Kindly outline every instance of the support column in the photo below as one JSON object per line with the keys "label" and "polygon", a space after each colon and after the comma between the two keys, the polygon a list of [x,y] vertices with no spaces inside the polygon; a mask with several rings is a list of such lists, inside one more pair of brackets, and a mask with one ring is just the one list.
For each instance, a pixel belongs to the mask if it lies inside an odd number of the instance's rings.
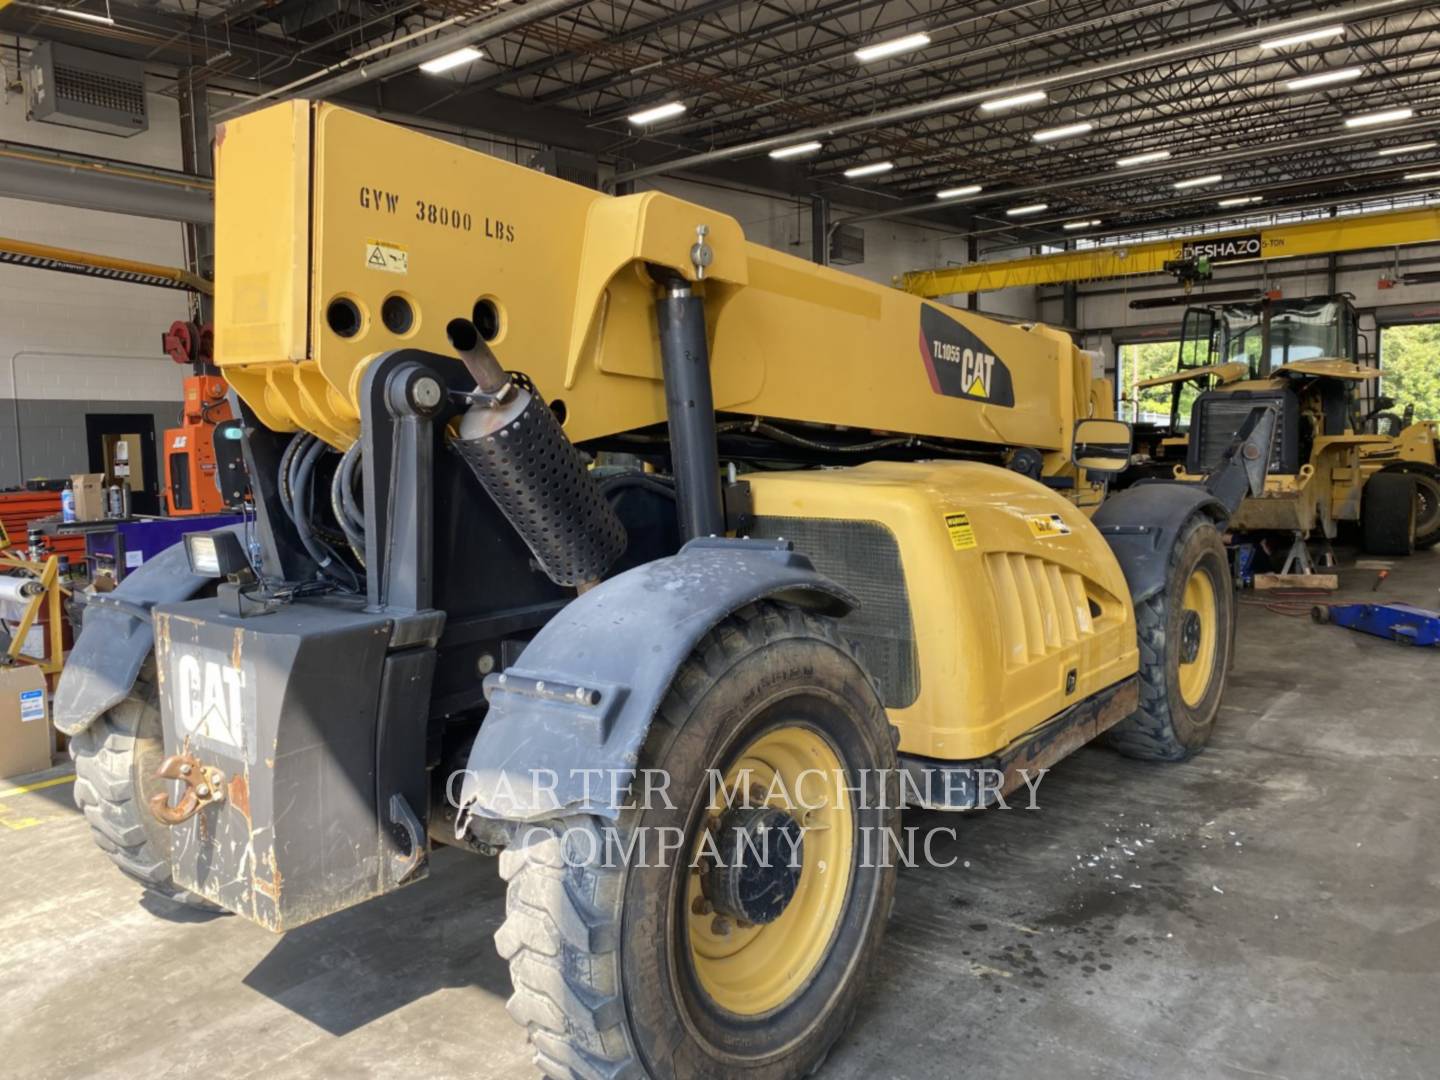
{"label": "support column", "polygon": [[[209,126],[208,99],[204,77],[193,68],[183,69],[177,80],[183,168],[186,173],[207,178],[213,177],[213,160]],[[214,222],[205,224],[186,223],[187,269],[209,280],[214,280]],[[214,316],[212,296],[199,294],[199,314],[202,325],[212,323]]]}
{"label": "support column", "polygon": [[820,265],[829,265],[829,237],[830,221],[828,200],[820,195],[811,195],[811,231],[812,261]]}

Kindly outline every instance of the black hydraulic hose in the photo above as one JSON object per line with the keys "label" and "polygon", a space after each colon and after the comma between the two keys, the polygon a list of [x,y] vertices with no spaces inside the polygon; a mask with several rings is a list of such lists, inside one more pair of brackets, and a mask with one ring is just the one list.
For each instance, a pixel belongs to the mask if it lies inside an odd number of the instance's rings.
{"label": "black hydraulic hose", "polygon": [[629,488],[638,488],[655,492],[673,501],[676,497],[674,484],[651,474],[633,473],[609,476],[600,481],[601,492],[608,498],[613,494]]}
{"label": "black hydraulic hose", "polygon": [[[298,457],[294,470],[291,493],[295,525],[303,546],[318,565],[321,573],[353,591],[359,591],[359,578],[355,571],[335,554],[323,540],[315,535],[308,513],[308,499],[310,495],[310,483],[317,460],[328,448],[322,441],[312,438],[312,442]],[[331,566],[338,566],[349,581],[343,581],[331,570]]]}
{"label": "black hydraulic hose", "polygon": [[[357,449],[360,444],[356,442],[345,454],[333,474],[330,493],[332,513],[339,524],[346,542],[360,567],[365,568],[364,554],[365,538],[363,519],[352,518],[350,509],[354,502],[354,496],[350,486],[353,480],[353,462],[358,456]],[[352,467],[347,471],[347,463],[352,463]]]}
{"label": "black hydraulic hose", "polygon": [[293,477],[292,468],[298,454],[314,437],[304,432],[295,434],[286,446],[279,463],[277,471],[278,492],[282,506],[288,516],[293,522],[295,518],[295,510],[292,504],[291,494]]}
{"label": "black hydraulic hose", "polygon": [[365,518],[356,495],[355,472],[362,459],[361,443],[357,441],[343,455],[338,471],[343,476],[341,489],[342,503],[346,517],[354,528],[363,536],[365,532]]}

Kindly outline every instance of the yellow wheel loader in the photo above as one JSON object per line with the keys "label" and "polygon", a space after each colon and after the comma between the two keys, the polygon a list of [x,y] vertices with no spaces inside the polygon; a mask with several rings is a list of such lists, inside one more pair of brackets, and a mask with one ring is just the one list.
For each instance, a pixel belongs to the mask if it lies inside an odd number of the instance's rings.
{"label": "yellow wheel loader", "polygon": [[[1437,465],[1437,430],[1434,422],[1417,422],[1385,412],[1394,402],[1367,392],[1383,372],[1360,364],[1356,311],[1348,295],[1188,308],[1184,321],[1178,371],[1140,383],[1139,387],[1172,387],[1170,427],[1150,434],[1149,463],[1131,475],[1177,470],[1181,479],[1195,480],[1222,456],[1236,430],[1258,404],[1275,410],[1279,427],[1263,492],[1244,501],[1230,522],[1238,532],[1278,532],[1335,538],[1338,522],[1357,522],[1364,548],[1373,554],[1402,555],[1440,542],[1440,469]],[[1374,400],[1369,410],[1361,410],[1361,400]]]}
{"label": "yellow wheel loader", "polygon": [[496,944],[511,966],[511,1015],[527,1029],[539,1071],[553,1077],[806,1076],[851,1022],[892,906],[900,806],[989,807],[1082,744],[1103,734],[1125,755],[1173,762],[1201,750],[1213,728],[1231,658],[1234,605],[1220,529],[1269,456],[1272,413],[1257,409],[1204,484],[1146,484],[1100,502],[1106,479],[1129,461],[1129,428],[1091,411],[1091,359],[1062,334],[950,309],[749,243],[733,218],[655,191],[614,198],[330,105],[292,101],[225,123],[217,136],[216,360],[237,395],[256,517],[237,529],[193,533],[90,604],[54,709],[76,752],[76,794],[100,846],[131,877],[174,900],[215,905],[282,932],[425,878],[434,843],[497,856],[509,899]]}

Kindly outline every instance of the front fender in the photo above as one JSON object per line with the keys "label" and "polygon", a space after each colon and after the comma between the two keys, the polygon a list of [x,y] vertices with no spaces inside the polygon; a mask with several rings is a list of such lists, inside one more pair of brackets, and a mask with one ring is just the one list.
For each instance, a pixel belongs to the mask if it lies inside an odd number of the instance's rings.
{"label": "front fender", "polygon": [[86,729],[99,716],[126,698],[153,646],[153,626],[149,612],[155,605],[191,599],[215,579],[191,574],[183,542],[169,547],[131,572],[112,593],[93,593],[85,605],[82,631],[67,658],[54,698],[53,713],[55,727],[70,737]]}
{"label": "front fender", "polygon": [[471,817],[527,821],[586,813],[614,819],[654,716],[681,664],[705,635],[734,611],[761,599],[774,599],[840,616],[857,606],[852,595],[814,570],[808,558],[791,550],[789,542],[710,538],[691,541],[677,555],[652,561],[608,580],[577,598],[542,628],[512,667],[485,680],[490,707],[473,745],[458,799],[460,829]]}
{"label": "front fender", "polygon": [[1111,548],[1121,566],[1135,603],[1149,599],[1165,587],[1171,553],[1185,523],[1198,512],[1221,525],[1227,519],[1226,507],[1202,485],[1165,481],[1143,482],[1108,497],[1091,519]]}

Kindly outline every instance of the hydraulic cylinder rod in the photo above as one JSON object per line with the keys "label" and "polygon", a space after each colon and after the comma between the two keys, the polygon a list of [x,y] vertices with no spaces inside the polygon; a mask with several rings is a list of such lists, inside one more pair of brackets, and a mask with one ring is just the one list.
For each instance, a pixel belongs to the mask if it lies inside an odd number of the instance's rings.
{"label": "hydraulic cylinder rod", "polygon": [[677,509],[684,540],[724,534],[725,526],[721,496],[717,438],[703,300],[693,294],[688,284],[671,284],[657,306],[661,355],[673,473],[675,478]]}

